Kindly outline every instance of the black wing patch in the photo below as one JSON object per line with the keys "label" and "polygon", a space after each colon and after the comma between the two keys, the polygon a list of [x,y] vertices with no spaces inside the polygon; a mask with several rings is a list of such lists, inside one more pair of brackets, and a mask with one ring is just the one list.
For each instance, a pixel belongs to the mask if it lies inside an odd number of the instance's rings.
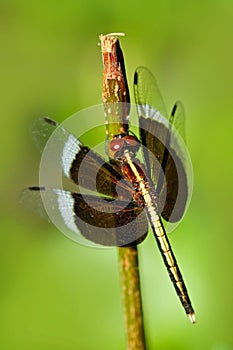
{"label": "black wing patch", "polygon": [[145,212],[134,203],[78,193],[66,191],[58,189],[39,187],[31,187],[24,190],[21,197],[21,203],[26,205],[31,210],[40,214],[41,217],[49,219],[66,235],[75,241],[85,245],[120,246],[134,245],[140,243],[146,236],[148,229],[147,219]]}
{"label": "black wing patch", "polygon": [[135,97],[139,116],[140,135],[143,148],[143,154],[147,171],[151,171],[151,177],[156,187],[158,198],[158,203],[159,211],[165,220],[171,222],[179,221],[183,215],[188,197],[188,186],[182,147],[178,141],[178,132],[175,126],[179,127],[179,131],[182,130],[184,121],[182,105],[178,102],[173,109],[170,119],[165,118],[166,112],[156,81],[152,74],[145,68],[141,67],[136,70],[134,84]]}

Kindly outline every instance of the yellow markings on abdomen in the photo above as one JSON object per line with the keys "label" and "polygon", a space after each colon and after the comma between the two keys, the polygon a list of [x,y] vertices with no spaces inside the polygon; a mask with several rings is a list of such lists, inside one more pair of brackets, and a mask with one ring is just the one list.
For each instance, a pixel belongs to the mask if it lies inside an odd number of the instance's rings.
{"label": "yellow markings on abdomen", "polygon": [[141,175],[138,171],[131,158],[128,152],[125,152],[125,156],[128,164],[133,172],[136,178],[136,182],[138,183],[138,189],[141,193],[144,199],[145,206],[151,223],[153,228],[154,233],[157,239],[158,244],[164,257],[166,258],[167,266],[173,276],[175,283],[178,288],[180,292],[180,296],[184,302],[186,299],[186,294],[179,270],[175,259],[172,251],[170,245],[160,218],[156,210],[151,194],[149,193],[149,189],[146,181],[141,181],[144,180]]}
{"label": "yellow markings on abdomen", "polygon": [[161,224],[159,217],[153,224],[155,232],[155,234],[159,243],[161,249],[165,257],[167,262],[167,266],[172,274],[174,278],[176,284],[180,292],[181,296],[183,300],[186,300],[186,294],[183,287],[183,283],[180,278],[180,274],[177,265],[170,247],[170,245],[166,235],[164,229]]}

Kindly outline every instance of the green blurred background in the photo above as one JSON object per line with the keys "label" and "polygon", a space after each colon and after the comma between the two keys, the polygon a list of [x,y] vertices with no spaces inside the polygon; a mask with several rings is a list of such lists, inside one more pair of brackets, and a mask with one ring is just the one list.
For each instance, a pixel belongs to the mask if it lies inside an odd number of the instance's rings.
{"label": "green blurred background", "polygon": [[61,234],[51,225],[24,211],[18,203],[20,191],[28,185],[38,184],[39,155],[31,142],[28,130],[32,121],[39,116],[47,115],[60,121],[79,110],[101,102],[102,66],[98,35],[116,31],[123,31],[128,35],[121,40],[131,89],[134,69],[141,64],[149,67],[156,76],[166,103],[169,109],[177,98],[182,100],[186,110],[188,144],[193,163],[195,178],[193,198],[186,217],[170,238],[186,281],[197,315],[197,325],[191,325],[186,317],[174,292],[152,237],[148,238],[140,247],[140,262],[146,334],[148,349],[173,350],[233,350],[232,316],[233,312],[232,249],[232,172],[233,48],[233,2],[229,0],[185,1],[180,0],[136,1],[114,1],[34,0],[0,0],[0,9],[1,145],[1,240],[0,335],[0,348],[5,350],[12,349],[56,350],[69,349],[125,349],[125,343],[116,250],[98,250],[84,247],[74,243]]}

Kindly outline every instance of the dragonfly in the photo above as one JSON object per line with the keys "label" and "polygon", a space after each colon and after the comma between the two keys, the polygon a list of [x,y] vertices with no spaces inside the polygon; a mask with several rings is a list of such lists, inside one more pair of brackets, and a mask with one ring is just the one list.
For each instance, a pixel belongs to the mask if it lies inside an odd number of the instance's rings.
{"label": "dragonfly", "polygon": [[[139,138],[130,129],[129,119],[131,106],[124,61],[118,38],[119,34],[114,33],[104,36],[100,36],[104,67],[103,98],[106,121],[106,152],[108,156],[107,160],[85,144],[73,134],[53,120],[47,117],[41,118],[34,124],[32,134],[42,150],[53,139],[63,176],[77,186],[75,192],[55,187],[33,186],[27,188],[23,193],[22,200],[32,206],[36,206],[43,216],[49,214],[49,218],[70,238],[82,244],[95,244],[99,246],[131,246],[141,243],[146,237],[150,226],[154,236],[171,280],[183,307],[191,322],[195,324],[195,314],[181,273],[166,233],[164,222],[178,222],[184,214],[189,193],[188,182],[184,158],[184,153],[178,137],[179,133],[184,134],[184,114],[182,104],[178,101],[173,108],[170,117],[166,117],[166,110],[155,79],[151,72],[145,67],[137,68],[134,75],[134,93],[138,118]],[[143,162],[137,157],[141,150]]]}

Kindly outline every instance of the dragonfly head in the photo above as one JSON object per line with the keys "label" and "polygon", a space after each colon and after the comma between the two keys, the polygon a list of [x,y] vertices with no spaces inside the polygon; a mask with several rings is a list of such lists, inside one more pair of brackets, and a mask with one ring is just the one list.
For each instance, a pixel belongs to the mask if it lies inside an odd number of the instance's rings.
{"label": "dragonfly head", "polygon": [[139,141],[135,135],[123,134],[120,135],[117,135],[110,141],[109,146],[108,153],[110,158],[116,160],[121,160],[124,156],[125,151],[127,150],[130,154],[133,159],[136,155],[138,151],[140,146],[140,142]]}

